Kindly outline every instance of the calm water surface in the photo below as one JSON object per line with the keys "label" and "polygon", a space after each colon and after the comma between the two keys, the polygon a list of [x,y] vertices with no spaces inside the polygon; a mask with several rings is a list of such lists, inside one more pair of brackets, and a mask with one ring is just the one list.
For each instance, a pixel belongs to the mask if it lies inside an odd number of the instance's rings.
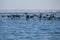
{"label": "calm water surface", "polygon": [[36,17],[33,18],[28,20],[28,22],[25,17],[23,17],[19,19],[15,19],[3,18],[0,17],[0,40],[60,40],[60,20],[44,20],[46,19],[42,20],[44,19],[39,19]]}

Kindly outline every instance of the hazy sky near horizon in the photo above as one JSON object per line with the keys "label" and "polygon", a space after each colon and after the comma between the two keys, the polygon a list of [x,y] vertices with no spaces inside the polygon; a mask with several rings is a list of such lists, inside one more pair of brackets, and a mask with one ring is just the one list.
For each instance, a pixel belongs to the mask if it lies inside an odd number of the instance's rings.
{"label": "hazy sky near horizon", "polygon": [[19,9],[17,10],[26,9],[36,9],[41,10],[46,9],[44,10],[49,9],[51,9],[60,10],[60,0],[0,0],[0,10],[13,10],[11,9],[15,10]]}

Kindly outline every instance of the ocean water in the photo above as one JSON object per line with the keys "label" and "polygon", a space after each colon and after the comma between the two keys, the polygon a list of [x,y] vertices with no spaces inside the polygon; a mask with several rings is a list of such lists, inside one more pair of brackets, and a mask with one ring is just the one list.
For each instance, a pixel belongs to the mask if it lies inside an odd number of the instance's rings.
{"label": "ocean water", "polygon": [[[24,12],[23,14],[18,14],[20,15],[24,15],[19,19],[12,19],[5,17],[7,16],[1,17],[1,15],[12,15],[14,13],[11,13],[7,14],[9,13],[2,14],[4,13],[1,14],[0,12],[0,40],[60,40],[60,20],[52,20],[40,19],[36,17],[32,18],[28,20],[26,20]],[[30,14],[28,15],[32,15],[34,14]],[[38,13],[37,15],[39,15]],[[16,14],[16,13],[15,12],[15,14]]]}

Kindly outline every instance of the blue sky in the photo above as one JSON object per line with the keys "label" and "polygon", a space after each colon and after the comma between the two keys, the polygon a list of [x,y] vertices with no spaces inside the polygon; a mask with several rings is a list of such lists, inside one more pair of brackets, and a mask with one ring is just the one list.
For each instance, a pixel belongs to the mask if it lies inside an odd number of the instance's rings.
{"label": "blue sky", "polygon": [[33,9],[34,11],[34,9],[41,10],[52,9],[56,10],[60,10],[60,0],[0,0],[0,10],[18,10],[25,9],[25,10],[29,9]]}

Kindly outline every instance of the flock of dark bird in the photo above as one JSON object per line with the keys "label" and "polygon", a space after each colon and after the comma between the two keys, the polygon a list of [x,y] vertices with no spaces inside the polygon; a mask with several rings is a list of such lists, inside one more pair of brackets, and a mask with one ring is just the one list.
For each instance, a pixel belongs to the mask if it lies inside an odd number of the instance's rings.
{"label": "flock of dark bird", "polygon": [[[42,16],[43,14],[42,13],[39,15],[33,14],[35,15],[30,16],[32,15],[28,15],[28,13],[24,13],[26,16],[27,21],[28,19],[36,17],[40,19],[44,19],[53,20],[60,19],[60,17],[56,17],[55,14],[49,14],[51,15],[46,14],[46,16]],[[7,18],[14,19],[18,19],[22,17],[21,15],[7,15]],[[3,17],[6,17],[2,15],[0,15]]]}

